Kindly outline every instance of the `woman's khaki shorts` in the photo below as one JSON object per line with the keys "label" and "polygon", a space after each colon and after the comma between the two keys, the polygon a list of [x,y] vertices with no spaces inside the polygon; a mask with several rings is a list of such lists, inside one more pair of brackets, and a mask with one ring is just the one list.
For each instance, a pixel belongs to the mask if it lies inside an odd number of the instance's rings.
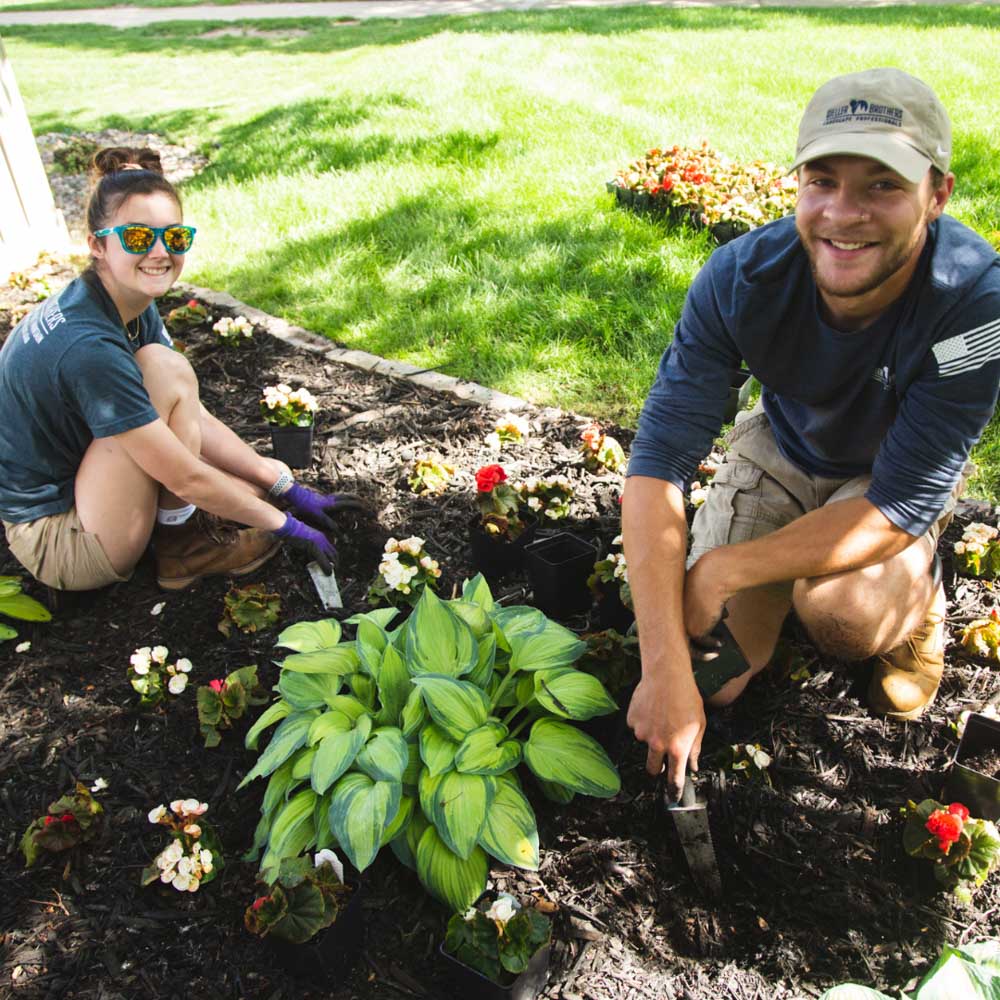
{"label": "woman's khaki shorts", "polygon": [[110,562],[96,534],[85,532],[75,507],[64,513],[39,518],[31,522],[17,524],[3,523],[9,548],[20,563],[34,578],[54,589],[76,591],[96,589],[117,582],[124,582],[131,577],[119,575]]}
{"label": "woman's khaki shorts", "polygon": [[[692,527],[692,543],[687,565],[691,566],[700,556],[721,545],[751,540],[763,536],[828,503],[864,495],[871,481],[871,476],[837,479],[810,475],[786,459],[778,448],[767,416],[759,406],[752,411],[739,414],[735,426],[725,439],[726,459],[715,474],[705,502],[697,511]],[[968,462],[942,516],[924,537],[933,550],[941,533],[951,520],[951,513],[969,478],[977,469]]]}

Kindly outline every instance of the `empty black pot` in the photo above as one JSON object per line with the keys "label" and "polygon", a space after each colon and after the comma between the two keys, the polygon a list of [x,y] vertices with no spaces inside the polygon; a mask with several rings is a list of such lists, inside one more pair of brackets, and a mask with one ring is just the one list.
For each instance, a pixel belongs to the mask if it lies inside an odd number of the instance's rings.
{"label": "empty black pot", "polygon": [[534,594],[534,604],[548,616],[559,619],[588,610],[591,604],[592,595],[587,585],[588,576],[592,573],[597,551],[592,543],[565,531],[529,544],[525,550],[525,562],[528,578]]}

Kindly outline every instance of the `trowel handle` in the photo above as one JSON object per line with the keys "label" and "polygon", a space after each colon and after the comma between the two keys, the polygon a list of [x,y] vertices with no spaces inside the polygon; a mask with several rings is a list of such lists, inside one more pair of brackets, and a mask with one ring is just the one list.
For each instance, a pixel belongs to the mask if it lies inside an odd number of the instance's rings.
{"label": "trowel handle", "polygon": [[681,806],[686,807],[692,807],[697,805],[696,789],[690,772],[686,774],[683,790],[680,801]]}

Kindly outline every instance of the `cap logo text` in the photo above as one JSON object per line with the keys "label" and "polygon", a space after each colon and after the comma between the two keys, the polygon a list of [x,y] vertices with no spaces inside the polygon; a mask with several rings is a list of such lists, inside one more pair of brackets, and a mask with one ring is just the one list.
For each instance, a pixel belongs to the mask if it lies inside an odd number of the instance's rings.
{"label": "cap logo text", "polygon": [[850,99],[848,103],[827,109],[823,125],[830,125],[842,124],[849,122],[885,124],[902,128],[903,109],[883,104],[873,103],[863,99]]}

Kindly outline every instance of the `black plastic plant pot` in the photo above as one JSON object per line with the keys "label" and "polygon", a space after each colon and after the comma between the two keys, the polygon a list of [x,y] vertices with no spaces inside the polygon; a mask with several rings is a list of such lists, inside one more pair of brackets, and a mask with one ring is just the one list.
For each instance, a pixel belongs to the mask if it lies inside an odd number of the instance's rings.
{"label": "black plastic plant pot", "polygon": [[620,596],[620,585],[617,581],[603,582],[598,583],[599,594],[597,600],[595,620],[599,630],[613,629],[624,636],[635,620],[634,612],[627,608],[623,603]]}
{"label": "black plastic plant pot", "polygon": [[354,888],[347,905],[334,923],[304,943],[295,944],[270,936],[263,939],[269,944],[278,963],[288,972],[299,979],[327,989],[338,986],[352,971],[365,946],[365,919],[362,901],[363,887],[348,877],[347,882]]}
{"label": "black plastic plant pot", "polygon": [[592,572],[597,552],[593,544],[569,532],[561,532],[526,545],[525,562],[528,578],[533,591],[535,606],[552,618],[561,619],[588,610],[592,602],[592,595],[586,581]]}
{"label": "black plastic plant pot", "polygon": [[314,426],[310,425],[306,427],[293,426],[283,427],[272,426],[270,430],[274,457],[292,468],[305,468],[311,465],[312,458]]}
{"label": "black plastic plant pot", "polygon": [[963,763],[977,757],[1000,753],[1000,721],[974,712],[969,717],[946,782],[942,798],[947,802],[960,802],[968,807],[972,816],[993,821],[1000,820],[1000,781],[996,776],[986,774]]}
{"label": "black plastic plant pot", "polygon": [[525,528],[517,538],[511,541],[505,538],[498,538],[487,533],[483,527],[480,519],[477,515],[469,523],[469,535],[473,566],[489,580],[495,580],[523,569],[525,560],[525,548],[534,538],[536,527],[536,521],[525,519]]}
{"label": "black plastic plant pot", "polygon": [[448,965],[453,988],[454,996],[467,1000],[534,1000],[545,987],[548,976],[551,947],[547,945],[536,953],[529,962],[527,969],[509,985],[505,987],[488,978],[478,971],[468,966],[446,951],[443,943],[439,948],[439,952]]}

